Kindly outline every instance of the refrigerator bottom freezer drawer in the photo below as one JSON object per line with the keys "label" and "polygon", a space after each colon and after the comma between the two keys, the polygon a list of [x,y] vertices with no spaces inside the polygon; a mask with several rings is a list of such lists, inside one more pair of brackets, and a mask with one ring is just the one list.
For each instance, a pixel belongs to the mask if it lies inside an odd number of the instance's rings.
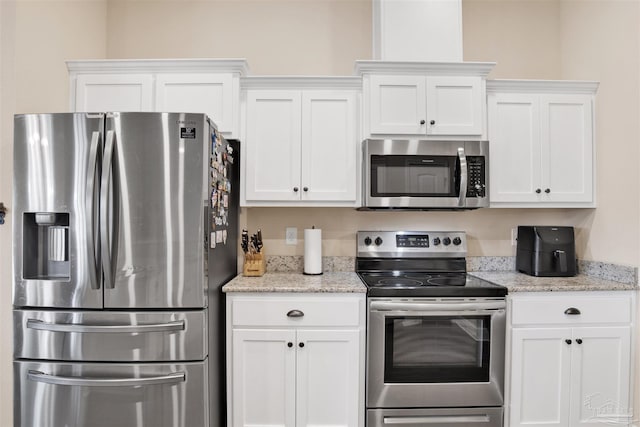
{"label": "refrigerator bottom freezer drawer", "polygon": [[96,362],[158,362],[182,360],[202,360],[208,355],[206,334],[207,326],[207,310],[173,312],[151,311],[147,312],[75,311],[13,310],[15,333],[14,358],[19,359]]}
{"label": "refrigerator bottom freezer drawer", "polygon": [[45,363],[34,361],[14,361],[14,410],[14,427],[149,427],[208,427],[209,407],[206,383],[208,360],[199,362],[163,364],[142,364],[76,363]]}

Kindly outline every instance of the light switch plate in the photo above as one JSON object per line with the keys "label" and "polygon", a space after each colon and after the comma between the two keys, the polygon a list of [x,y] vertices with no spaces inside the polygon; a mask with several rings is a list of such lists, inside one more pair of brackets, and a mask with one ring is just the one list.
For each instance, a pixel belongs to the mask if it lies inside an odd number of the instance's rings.
{"label": "light switch plate", "polygon": [[285,236],[286,234],[286,244],[289,245],[296,245],[297,243],[297,228],[295,227],[286,227]]}

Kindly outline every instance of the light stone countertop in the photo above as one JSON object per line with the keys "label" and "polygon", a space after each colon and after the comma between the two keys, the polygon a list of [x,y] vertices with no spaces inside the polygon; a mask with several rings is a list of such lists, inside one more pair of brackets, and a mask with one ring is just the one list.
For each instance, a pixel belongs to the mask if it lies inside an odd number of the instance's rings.
{"label": "light stone countertop", "polygon": [[509,293],[523,292],[578,291],[605,291],[638,290],[637,284],[621,283],[582,274],[572,277],[535,277],[514,271],[478,271],[468,273],[474,276],[508,288]]}
{"label": "light stone countertop", "polygon": [[355,272],[326,272],[321,275],[305,275],[301,273],[266,273],[262,276],[258,277],[246,277],[240,274],[223,286],[222,290],[226,293],[239,292],[254,292],[277,293],[282,292],[305,293],[366,293],[367,289]]}

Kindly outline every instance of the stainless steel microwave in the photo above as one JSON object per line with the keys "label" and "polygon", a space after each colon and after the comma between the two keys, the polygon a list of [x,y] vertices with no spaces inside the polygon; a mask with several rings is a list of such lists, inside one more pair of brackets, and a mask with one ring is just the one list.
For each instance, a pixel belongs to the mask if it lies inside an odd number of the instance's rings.
{"label": "stainless steel microwave", "polygon": [[489,141],[436,141],[413,139],[404,140],[396,139],[368,139],[363,141],[363,209],[420,209],[424,210],[437,209],[473,209],[489,206],[489,190],[488,186],[489,168]]}

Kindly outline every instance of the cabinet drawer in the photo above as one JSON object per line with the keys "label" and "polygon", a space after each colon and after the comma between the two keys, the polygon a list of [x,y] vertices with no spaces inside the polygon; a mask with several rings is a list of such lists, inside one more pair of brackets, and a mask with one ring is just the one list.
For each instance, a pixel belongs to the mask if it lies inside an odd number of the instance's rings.
{"label": "cabinet drawer", "polygon": [[271,299],[267,297],[249,297],[251,298],[233,299],[232,306],[231,320],[233,325],[256,326],[359,326],[359,320],[360,300],[348,298],[325,298],[311,299],[303,298]]}
{"label": "cabinet drawer", "polygon": [[593,323],[604,324],[613,324],[630,323],[632,319],[632,299],[626,295],[614,296],[608,295],[604,296],[594,292],[593,295],[536,297],[513,298],[511,304],[511,317],[513,325],[530,324],[543,324],[576,325]]}

